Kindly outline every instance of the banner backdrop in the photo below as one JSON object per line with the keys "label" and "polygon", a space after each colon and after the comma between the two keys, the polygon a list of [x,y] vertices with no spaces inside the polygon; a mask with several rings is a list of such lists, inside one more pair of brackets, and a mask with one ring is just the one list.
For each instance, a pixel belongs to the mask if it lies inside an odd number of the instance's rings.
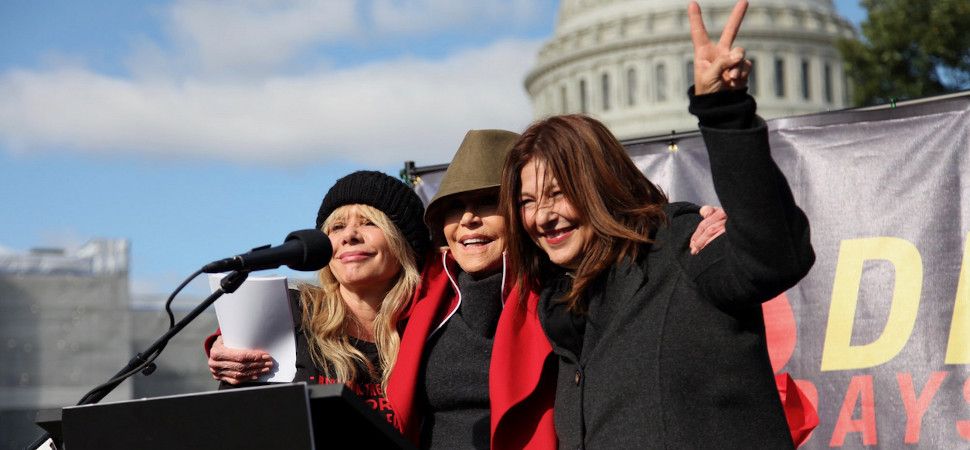
{"label": "banner backdrop", "polygon": [[[821,422],[802,448],[970,448],[970,266],[967,262],[970,244],[970,94],[884,109],[843,111],[769,121],[772,155],[787,177],[797,201],[809,217],[817,260],[806,279],[764,307],[775,372],[789,372],[817,406]],[[647,176],[665,190],[672,200],[717,205],[705,149],[698,133],[624,143],[631,156]],[[444,172],[439,170],[419,174],[415,187],[426,203],[433,195]]]}

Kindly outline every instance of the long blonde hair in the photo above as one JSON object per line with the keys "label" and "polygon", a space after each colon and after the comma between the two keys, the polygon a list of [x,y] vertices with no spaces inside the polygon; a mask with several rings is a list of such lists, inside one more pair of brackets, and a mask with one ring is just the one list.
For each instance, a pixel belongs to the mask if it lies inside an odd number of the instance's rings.
{"label": "long blonde hair", "polygon": [[[360,326],[339,293],[339,284],[328,266],[318,271],[319,287],[309,284],[300,284],[303,313],[303,325],[314,364],[323,369],[325,376],[346,382],[356,380],[358,376],[358,364],[367,367],[372,378],[376,378],[376,370],[362,353],[351,344],[351,332]],[[385,389],[400,347],[399,319],[409,304],[420,279],[415,253],[397,227],[382,211],[368,205],[356,204],[357,212],[373,223],[383,232],[391,253],[401,266],[397,279],[385,296],[373,325],[375,340],[381,367],[381,386]],[[336,209],[322,224],[321,230],[328,234],[335,220],[346,216],[349,204]]]}

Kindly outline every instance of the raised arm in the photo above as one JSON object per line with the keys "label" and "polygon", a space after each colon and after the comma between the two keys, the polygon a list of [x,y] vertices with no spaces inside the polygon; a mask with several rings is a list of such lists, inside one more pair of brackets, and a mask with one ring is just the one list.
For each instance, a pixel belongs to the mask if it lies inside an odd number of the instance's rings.
{"label": "raised arm", "polygon": [[[698,5],[693,2],[687,7],[695,52],[695,89],[690,98],[690,110],[698,119],[710,160],[715,191],[727,217],[725,234],[708,245],[713,251],[702,250],[691,261],[692,271],[698,275],[695,279],[710,297],[737,306],[750,306],[769,299],[793,285],[807,273],[814,261],[807,218],[796,204],[787,180],[771,157],[767,126],[755,113],[757,103],[744,91],[751,65],[743,60],[744,50],[732,46],[748,4],[743,0],[736,4],[717,44],[712,43],[707,35]],[[720,266],[720,270],[709,270],[714,265]]]}

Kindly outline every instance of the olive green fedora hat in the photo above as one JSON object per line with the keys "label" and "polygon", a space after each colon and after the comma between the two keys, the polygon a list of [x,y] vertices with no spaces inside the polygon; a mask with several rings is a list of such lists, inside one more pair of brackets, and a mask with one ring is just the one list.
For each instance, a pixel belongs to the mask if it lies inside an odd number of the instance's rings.
{"label": "olive green fedora hat", "polygon": [[432,235],[439,239],[442,231],[441,207],[446,203],[441,200],[453,195],[483,189],[500,187],[502,171],[506,156],[515,140],[519,137],[518,133],[502,130],[487,129],[468,131],[448,168],[436,193],[426,208],[424,219],[431,229]]}

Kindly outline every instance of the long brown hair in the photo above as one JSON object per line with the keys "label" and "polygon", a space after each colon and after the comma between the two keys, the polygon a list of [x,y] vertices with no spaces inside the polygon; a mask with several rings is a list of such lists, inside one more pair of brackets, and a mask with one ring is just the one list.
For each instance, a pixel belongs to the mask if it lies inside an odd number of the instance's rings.
{"label": "long brown hair", "polygon": [[544,164],[546,175],[555,177],[562,193],[583,220],[593,228],[595,236],[575,273],[571,291],[559,301],[566,302],[573,311],[584,311],[583,295],[597,277],[607,269],[627,257],[636,258],[639,245],[650,242],[650,232],[667,220],[661,207],[669,203],[666,195],[642,174],[630,158],[623,146],[601,122],[584,115],[561,115],[547,118],[531,125],[513,145],[504,165],[499,204],[500,214],[505,216],[508,233],[507,239],[510,271],[522,287],[535,287],[559,270],[549,259],[545,252],[534,243],[523,226],[520,204],[522,168],[534,159]]}

